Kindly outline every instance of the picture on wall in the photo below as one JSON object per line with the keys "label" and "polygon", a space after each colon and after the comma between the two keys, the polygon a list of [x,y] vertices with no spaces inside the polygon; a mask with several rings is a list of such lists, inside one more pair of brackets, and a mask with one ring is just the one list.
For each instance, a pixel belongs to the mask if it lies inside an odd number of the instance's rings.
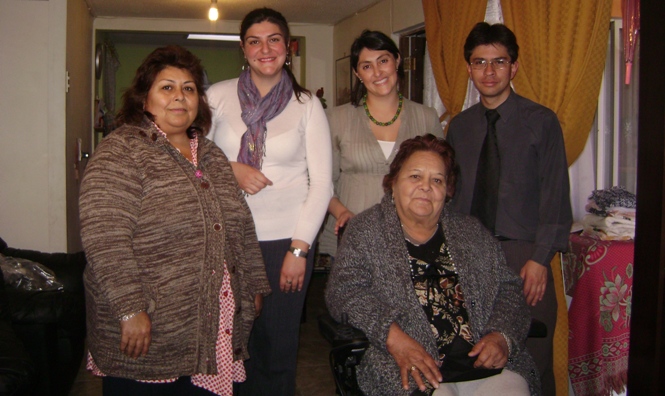
{"label": "picture on wall", "polygon": [[350,57],[347,56],[336,60],[335,70],[336,80],[335,78],[336,94],[336,106],[342,105],[351,101],[351,86],[352,78],[350,61]]}

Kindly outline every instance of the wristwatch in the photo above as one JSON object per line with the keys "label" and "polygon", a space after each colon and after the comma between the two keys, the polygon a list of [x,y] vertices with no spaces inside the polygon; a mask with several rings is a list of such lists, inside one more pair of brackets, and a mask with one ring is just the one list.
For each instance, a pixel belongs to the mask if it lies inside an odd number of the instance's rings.
{"label": "wristwatch", "polygon": [[309,253],[302,250],[302,249],[291,246],[289,249],[290,252],[296,257],[300,257],[307,258],[308,254]]}

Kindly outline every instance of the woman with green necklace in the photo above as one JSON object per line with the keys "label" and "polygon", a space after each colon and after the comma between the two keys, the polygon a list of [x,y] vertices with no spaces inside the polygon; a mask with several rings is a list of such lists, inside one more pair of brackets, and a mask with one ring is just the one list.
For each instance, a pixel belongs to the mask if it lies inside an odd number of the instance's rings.
{"label": "woman with green necklace", "polygon": [[330,214],[318,248],[324,253],[336,254],[336,235],[341,227],[354,215],[380,202],[383,195],[381,184],[401,142],[410,138],[430,133],[442,139],[443,133],[435,110],[404,98],[398,91],[404,72],[398,48],[390,38],[381,32],[366,30],[352,43],[350,61],[356,78],[351,95],[351,103],[333,108],[327,113],[331,131],[333,154],[333,179],[335,186],[335,194],[327,208]]}

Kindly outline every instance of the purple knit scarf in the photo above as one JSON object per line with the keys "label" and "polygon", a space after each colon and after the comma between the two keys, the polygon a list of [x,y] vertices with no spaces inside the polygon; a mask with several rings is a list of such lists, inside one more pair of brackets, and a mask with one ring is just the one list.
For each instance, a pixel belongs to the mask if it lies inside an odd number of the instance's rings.
{"label": "purple knit scarf", "polygon": [[267,95],[262,98],[250,76],[250,71],[246,70],[239,76],[238,95],[242,111],[241,118],[247,126],[247,130],[242,136],[240,150],[238,154],[237,161],[251,166],[260,170],[262,166],[262,161],[265,154],[265,145],[267,130],[266,123],[281,113],[290,101],[293,91],[292,83],[286,71],[282,69],[280,82],[271,89]]}

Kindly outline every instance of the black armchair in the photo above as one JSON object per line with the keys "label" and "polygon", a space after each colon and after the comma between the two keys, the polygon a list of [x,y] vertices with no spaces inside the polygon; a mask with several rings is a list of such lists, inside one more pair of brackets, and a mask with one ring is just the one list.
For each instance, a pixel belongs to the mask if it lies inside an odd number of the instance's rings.
{"label": "black armchair", "polygon": [[[82,275],[86,262],[84,253],[43,253],[35,251],[8,248],[4,241],[0,238],[0,253],[6,256],[26,259],[37,262],[51,269],[55,274],[58,281],[64,285],[63,290],[51,291],[29,291],[5,288],[3,307],[6,311],[5,322],[11,329],[18,342],[16,346],[22,344],[28,359],[26,364],[29,368],[21,378],[28,378],[22,389],[13,394],[18,395],[65,396],[69,393],[80,367],[84,354],[85,324],[85,305]],[[0,390],[3,380],[11,381],[10,377],[0,376]],[[1,355],[0,360],[1,364],[5,355]]]}
{"label": "black armchair", "polygon": [[[362,331],[348,324],[348,319],[344,313],[340,324],[327,313],[318,317],[320,332],[327,341],[331,343],[332,347],[329,357],[332,370],[336,385],[336,393],[341,396],[364,396],[358,385],[356,374],[356,367],[360,362],[366,350],[369,346],[369,341]],[[533,318],[528,337],[543,338],[547,336],[547,326],[542,322]]]}
{"label": "black armchair", "polygon": [[4,279],[2,271],[0,271],[0,395],[16,396],[27,394],[35,377],[35,368],[33,362],[30,358],[23,344],[16,334],[12,326],[11,320],[11,316],[4,287]]}

